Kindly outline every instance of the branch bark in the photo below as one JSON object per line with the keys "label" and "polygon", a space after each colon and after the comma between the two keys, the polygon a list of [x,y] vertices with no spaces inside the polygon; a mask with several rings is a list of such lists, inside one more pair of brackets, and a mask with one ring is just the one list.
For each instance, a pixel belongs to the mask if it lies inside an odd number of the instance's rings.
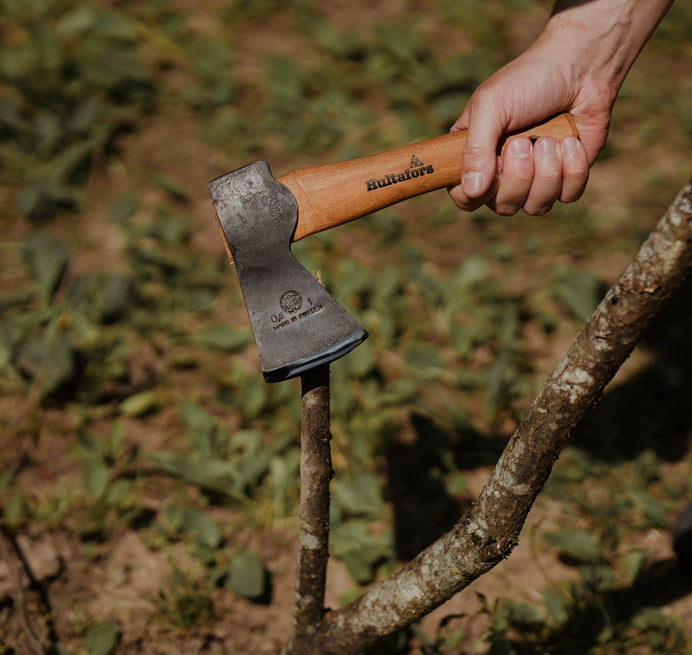
{"label": "branch bark", "polygon": [[454,528],[397,573],[369,589],[359,600],[339,610],[327,613],[312,633],[311,642],[303,644],[304,654],[345,655],[364,652],[385,637],[400,630],[430,612],[508,556],[512,551],[530,509],[574,427],[591,407],[598,402],[606,386],[629,355],[651,322],[692,269],[692,185],[691,181],[680,193],[619,279],[610,290],[549,378],[512,436],[473,508]]}
{"label": "branch bark", "polygon": [[293,605],[291,633],[283,655],[304,654],[305,644],[312,640],[325,615],[324,599],[328,553],[330,495],[329,484],[333,476],[331,453],[329,370],[329,366],[325,365],[302,375],[301,426],[300,502],[299,517],[300,525],[296,580]]}

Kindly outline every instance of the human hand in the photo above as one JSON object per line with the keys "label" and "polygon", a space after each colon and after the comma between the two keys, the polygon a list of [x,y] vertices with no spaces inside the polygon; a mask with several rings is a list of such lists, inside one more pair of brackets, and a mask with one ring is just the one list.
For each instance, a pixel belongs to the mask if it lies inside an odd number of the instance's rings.
{"label": "human hand", "polygon": [[[573,202],[581,196],[587,182],[590,168],[604,144],[607,136],[611,110],[618,90],[597,79],[579,75],[559,62],[547,43],[540,44],[500,70],[483,83],[472,97],[452,131],[469,129],[463,154],[461,184],[450,189],[450,196],[461,209],[472,211],[485,203],[499,215],[514,215],[521,207],[529,215],[539,215],[547,213],[556,201]],[[570,111],[579,132],[579,139],[567,136],[558,143],[553,137],[542,137],[534,143],[525,138],[517,138],[508,143],[501,158],[496,155],[497,143],[503,133],[526,127],[563,111]]]}
{"label": "human hand", "polygon": [[[485,203],[500,215],[513,215],[522,207],[527,214],[545,214],[556,201],[570,202],[579,198],[587,182],[589,170],[606,141],[612,108],[621,84],[645,43],[672,4],[674,0],[557,0],[549,21],[537,40],[527,51],[485,81],[473,95],[451,131],[469,130],[463,154],[460,184],[450,189],[450,196],[459,207],[469,211]],[[503,133],[526,127],[561,112],[570,112],[577,127],[580,138],[566,137],[558,143],[545,136],[533,144],[527,139],[516,139],[507,145],[501,159],[496,154],[498,141]]]}
{"label": "human hand", "polygon": [[[578,199],[586,184],[590,167],[605,143],[612,109],[620,87],[632,64],[655,28],[674,0],[557,0],[550,19],[534,44],[519,57],[486,80],[473,95],[452,130],[469,129],[463,156],[460,184],[450,189],[450,196],[460,208],[470,211],[486,203],[499,214],[512,215],[522,208],[529,214],[545,214],[557,200],[568,202]],[[569,137],[558,143],[548,138],[538,139],[534,145],[525,139],[517,139],[507,146],[501,159],[496,156],[497,143],[502,133],[526,127],[560,112],[571,112],[579,133],[579,140]]]}

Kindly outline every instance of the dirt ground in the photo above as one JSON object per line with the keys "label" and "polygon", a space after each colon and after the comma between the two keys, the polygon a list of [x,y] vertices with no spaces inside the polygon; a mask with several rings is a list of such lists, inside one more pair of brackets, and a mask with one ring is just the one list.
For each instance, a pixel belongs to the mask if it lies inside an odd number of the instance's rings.
{"label": "dirt ground", "polygon": [[[270,526],[230,508],[209,508],[210,515],[221,523],[228,547],[256,550],[267,565],[271,579],[271,598],[265,603],[251,602],[220,588],[212,592],[213,616],[186,629],[176,628],[152,612],[152,603],[168,580],[173,564],[192,572],[200,565],[183,542],[164,548],[152,548],[139,531],[116,525],[105,541],[86,543],[72,527],[80,522],[79,515],[51,522],[51,499],[62,498],[66,505],[80,497],[82,467],[69,454],[73,432],[84,425],[71,409],[54,402],[38,406],[33,398],[7,393],[0,397],[0,415],[6,417],[0,439],[0,468],[18,471],[14,484],[31,493],[45,514],[41,523],[25,525],[15,544],[21,559],[7,538],[0,562],[0,642],[9,644],[3,654],[30,655],[29,632],[57,637],[67,653],[81,654],[85,630],[95,617],[108,617],[122,631],[117,653],[154,655],[201,654],[277,655],[284,644],[290,627],[297,541],[297,518],[291,515]],[[84,212],[53,222],[51,232],[71,232],[74,253],[64,287],[79,274],[101,270],[106,262],[116,268],[124,250],[118,231],[104,217],[107,207],[132,184],[132,166],[157,171],[184,182],[190,193],[184,210],[195,219],[190,248],[218,257],[220,243],[207,192],[207,180],[244,163],[204,141],[188,109],[173,104],[119,139],[115,155],[107,162],[94,161],[85,193]],[[558,525],[560,504],[545,494],[535,504],[519,544],[509,559],[421,621],[423,632],[433,636],[442,622],[464,636],[456,653],[486,653],[482,638],[489,621],[479,599],[482,594],[490,605],[509,596],[520,602],[540,602],[540,590],[552,582],[576,579],[576,569],[540,547],[539,533]],[[595,167],[585,201],[613,222],[600,227],[600,239],[620,231],[629,211],[630,179],[640,186],[641,159],[616,159]],[[210,371],[171,369],[157,344],[137,350],[130,359],[129,393],[146,386],[150,379],[168,377],[179,398],[201,398],[214,387],[215,375]],[[256,73],[268,51],[290,56],[296,44],[282,37],[285,17],[278,11],[259,34],[245,35],[237,64],[249,79]],[[172,405],[145,419],[121,418],[129,447],[140,446],[150,452],[166,447],[178,425]],[[354,29],[409,11],[416,3],[399,0],[385,3],[329,2],[323,13],[337,24]],[[652,592],[652,601],[692,630],[692,584],[671,572],[664,589]],[[537,335],[534,344],[536,381],[547,376],[574,336],[567,328],[548,343]],[[669,562],[674,558],[667,530],[650,529],[636,537],[649,562]],[[328,570],[327,605],[335,608],[356,586],[341,562],[332,559]],[[612,281],[632,254],[621,250],[581,259],[580,265]],[[138,503],[154,513],[177,491],[169,479],[153,476]],[[647,156],[655,161],[660,176],[680,180],[680,161],[665,151],[665,145],[651,147]],[[613,383],[612,392],[650,364],[652,355],[642,349],[631,358]],[[465,45],[432,21],[427,30],[441,48],[464,50]],[[212,319],[238,323],[245,320],[244,308],[226,303],[218,306]],[[5,221],[3,242],[19,242],[32,227],[25,221]],[[459,228],[443,227],[426,245],[448,257],[449,233]],[[483,466],[468,474],[470,498],[480,492],[491,469]],[[528,18],[524,29],[517,25],[516,49],[522,48],[541,23]],[[195,15],[200,31],[204,31],[220,2],[209,1]],[[154,206],[160,199],[160,189],[143,184],[138,188],[143,206]],[[276,152],[273,166],[280,171],[296,165],[286,153]],[[529,287],[541,271],[537,268],[516,280],[517,287]],[[103,434],[111,416],[90,423],[89,429]],[[20,276],[0,278],[1,291],[12,290]],[[408,653],[418,653],[422,642],[413,636]],[[350,235],[355,247],[368,236]],[[178,1],[184,8],[195,9],[199,3]],[[29,580],[20,560],[24,558],[33,578]],[[248,354],[247,369],[255,366],[253,353]],[[632,132],[625,129],[616,139],[628,139]],[[1,199],[8,202],[9,191],[0,189]],[[415,213],[405,218],[414,229]],[[522,239],[520,231],[513,231],[512,238]],[[557,253],[554,262],[569,255]],[[472,241],[461,250],[472,250]]]}

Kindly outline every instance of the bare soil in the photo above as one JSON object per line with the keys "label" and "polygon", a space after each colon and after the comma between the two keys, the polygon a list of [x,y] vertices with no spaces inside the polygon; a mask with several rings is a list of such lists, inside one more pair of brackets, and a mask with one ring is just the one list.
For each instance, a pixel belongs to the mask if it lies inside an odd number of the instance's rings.
{"label": "bare soil", "polygon": [[[173,564],[193,573],[198,565],[183,543],[152,549],[139,531],[118,527],[103,541],[86,543],[74,529],[81,517],[51,525],[49,498],[60,497],[68,504],[81,493],[81,468],[74,457],[66,457],[74,431],[82,424],[69,406],[39,406],[30,398],[8,394],[0,397],[0,415],[10,417],[0,438],[0,467],[19,471],[15,484],[31,494],[46,514],[45,522],[27,528],[15,542],[34,579],[30,581],[9,541],[6,562],[0,561],[0,636],[17,655],[32,653],[19,607],[22,600],[10,573],[20,573],[29,622],[38,635],[55,634],[70,653],[80,653],[84,631],[94,618],[109,617],[123,633],[117,653],[156,655],[230,654],[277,655],[289,631],[295,566],[297,519],[293,516],[268,526],[259,516],[249,525],[247,515],[227,508],[209,510],[223,527],[226,548],[249,548],[259,553],[271,572],[271,599],[255,604],[220,588],[212,593],[213,612],[206,621],[183,631],[154,612],[154,600],[169,581]],[[185,209],[193,219],[191,249],[216,255],[222,247],[210,207],[206,181],[244,163],[204,141],[192,115],[172,102],[119,141],[116,154],[105,164],[96,162],[85,190],[84,212],[51,224],[50,231],[72,233],[74,255],[64,287],[76,276],[108,266],[117,269],[123,249],[118,232],[104,216],[106,209],[132,182],[131,167],[157,171],[183,182],[190,195]],[[520,543],[508,560],[421,621],[424,632],[434,635],[443,620],[465,636],[458,653],[484,653],[481,640],[488,623],[477,595],[482,594],[491,605],[498,599],[538,602],[542,588],[552,582],[574,579],[576,570],[542,547],[538,533],[560,524],[560,504],[545,495],[536,502]],[[127,394],[148,386],[151,379],[175,375],[176,394],[169,407],[144,420],[122,419],[129,446],[154,451],[180,438],[172,402],[190,397],[200,399],[214,387],[215,371],[172,371],[158,343],[132,353]],[[640,181],[641,157],[627,163],[620,158],[596,165],[584,202],[610,218],[598,226],[593,237],[605,241],[632,218],[626,208]],[[249,78],[258,71],[268,51],[290,57],[300,46],[300,37],[286,38],[292,33],[284,11],[278,10],[261,31],[245,34],[237,63]],[[612,282],[632,254],[622,250],[611,253],[573,254],[555,251],[551,259],[527,264],[526,274],[513,281],[517,288],[531,289],[549,266],[560,261],[576,262]],[[325,4],[324,15],[340,26],[358,30],[377,21],[406,14],[417,3],[397,0],[385,3],[336,1]],[[425,248],[438,254],[434,263],[442,269],[472,251],[484,235],[462,217],[460,224],[449,224],[425,236]],[[571,327],[560,328],[549,342],[540,334],[527,333],[538,383],[547,375],[575,336]],[[672,579],[656,601],[692,630],[692,596],[689,583]],[[332,560],[328,573],[327,604],[334,608],[356,586],[341,563]],[[638,542],[651,562],[673,559],[668,532],[662,529],[639,534]],[[139,503],[156,512],[175,489],[169,480],[155,476]],[[661,145],[647,154],[664,177],[680,179],[680,161]],[[436,22],[425,27],[439,48],[464,51],[470,45]],[[222,3],[178,1],[183,8],[195,10],[200,30],[214,31],[213,15]],[[636,353],[612,385],[613,391],[650,365],[653,355],[643,350]],[[245,320],[243,307],[221,302],[210,319],[239,323]],[[3,241],[19,241],[29,229],[25,221],[4,221]],[[143,205],[154,207],[161,199],[161,190],[142,181],[138,188]],[[483,467],[469,474],[470,498],[481,490],[490,469]],[[19,263],[0,279],[2,290],[12,289],[21,276]],[[523,218],[507,225],[507,239],[519,242],[525,233]],[[531,20],[518,32],[517,48],[541,23]],[[403,213],[407,228],[415,232],[419,209]],[[282,153],[275,154],[277,171],[294,166]],[[89,426],[90,430],[106,434],[109,416]],[[361,236],[343,236],[356,249]],[[613,137],[623,141],[632,131],[621,125],[623,135]],[[653,218],[661,209],[660,203],[648,211]],[[245,366],[257,366],[251,352]],[[638,217],[638,224],[648,224],[650,216]],[[459,243],[458,249],[449,249],[449,242]],[[417,652],[414,638],[410,652]]]}

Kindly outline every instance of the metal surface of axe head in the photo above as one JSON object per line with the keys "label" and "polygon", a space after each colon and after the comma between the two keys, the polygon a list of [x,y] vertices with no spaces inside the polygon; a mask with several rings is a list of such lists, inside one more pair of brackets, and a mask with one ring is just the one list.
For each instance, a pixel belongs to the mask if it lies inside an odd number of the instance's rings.
{"label": "metal surface of axe head", "polygon": [[259,161],[210,181],[209,186],[219,223],[235,264],[259,354],[261,368],[266,382],[278,382],[297,376],[314,367],[328,363],[346,354],[367,338],[367,332],[335,301],[318,281],[296,260],[289,248],[298,218],[298,208],[293,194],[274,178],[266,161]]}

